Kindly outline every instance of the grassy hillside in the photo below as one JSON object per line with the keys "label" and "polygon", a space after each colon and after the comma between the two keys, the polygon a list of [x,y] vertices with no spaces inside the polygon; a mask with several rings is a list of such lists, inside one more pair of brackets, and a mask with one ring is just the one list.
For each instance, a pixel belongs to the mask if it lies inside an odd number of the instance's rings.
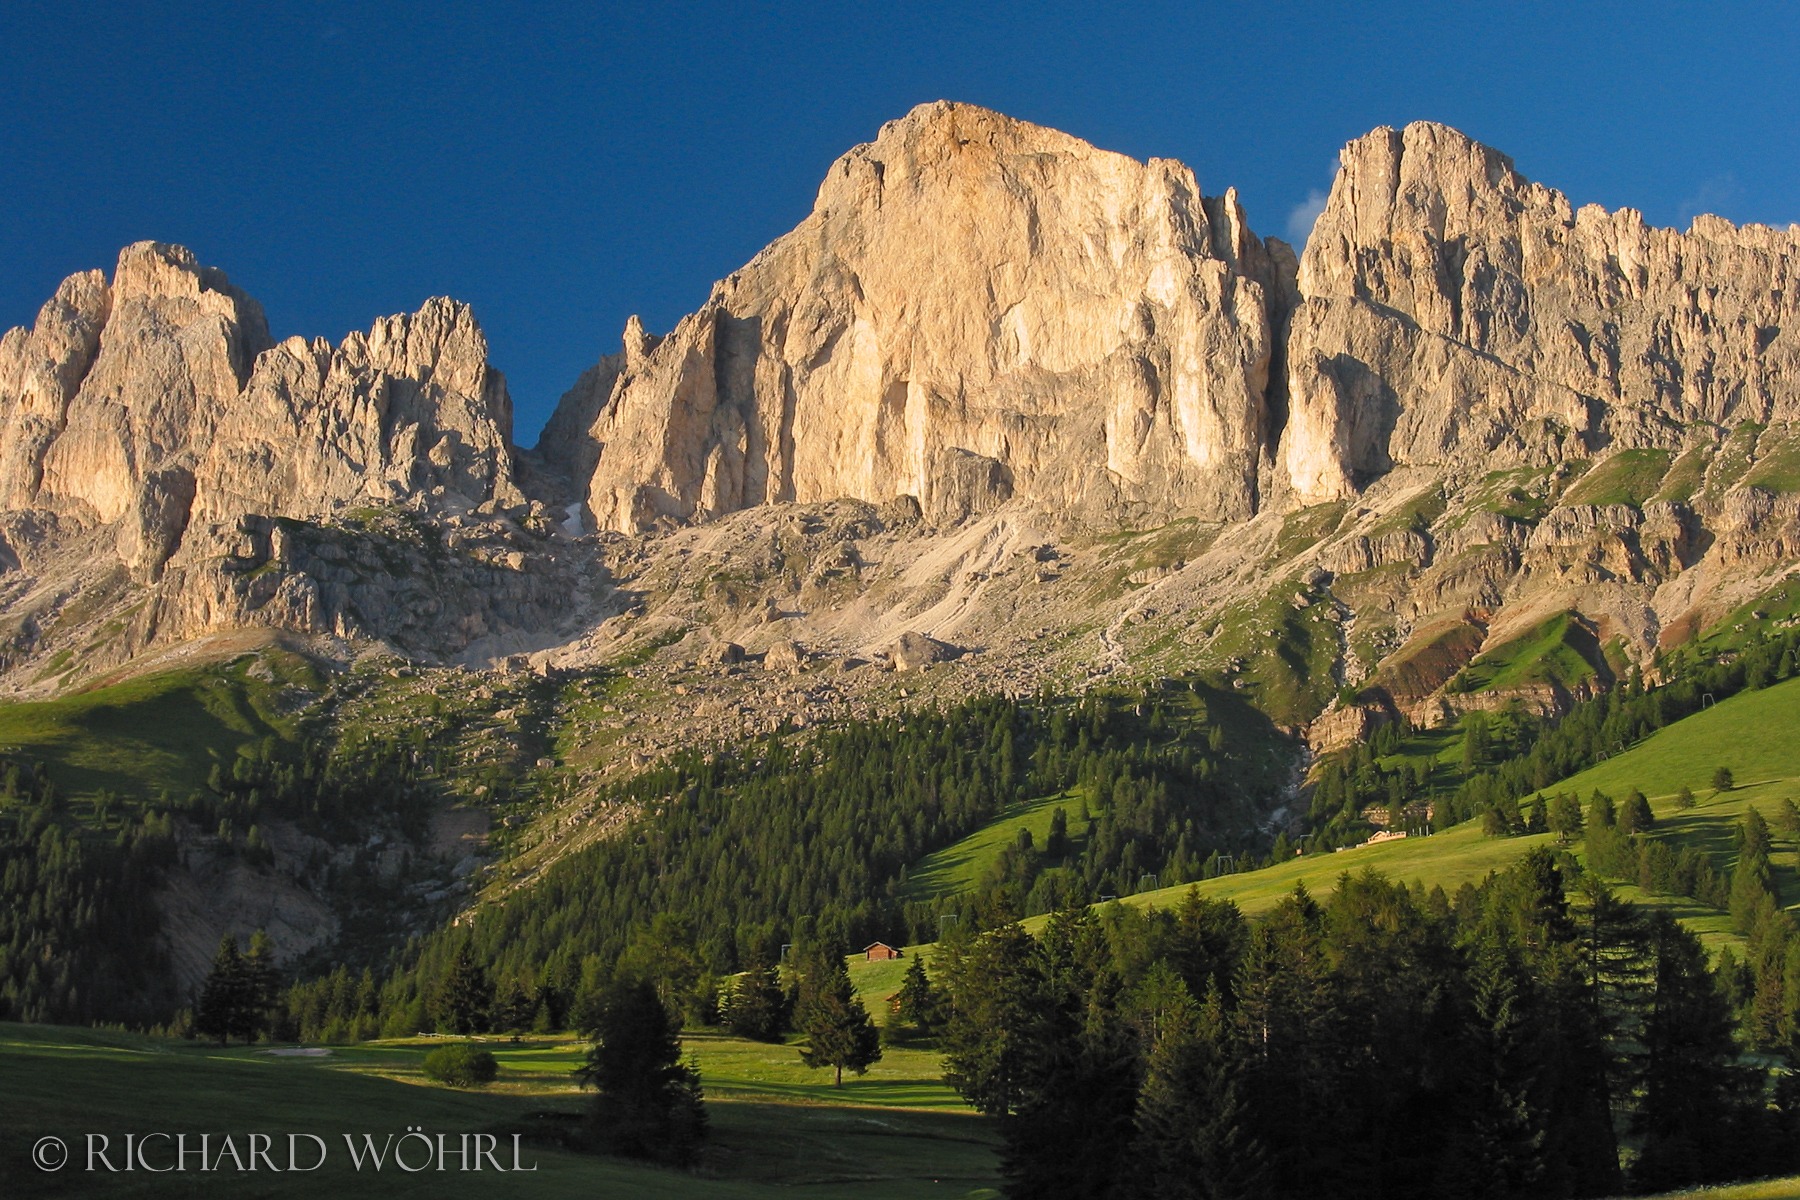
{"label": "grassy hillside", "polygon": [[[1575,790],[1584,798],[1596,789],[1620,796],[1635,786],[1650,796],[1660,821],[1664,809],[1656,801],[1669,800],[1684,786],[1692,788],[1702,801],[1693,813],[1738,818],[1750,803],[1762,803],[1766,815],[1772,815],[1769,804],[1783,796],[1800,796],[1800,715],[1800,678],[1763,689],[1742,693],[1661,730],[1627,751],[1557,785],[1558,790]],[[1713,797],[1710,780],[1720,765],[1732,769],[1739,787],[1721,796]]]}
{"label": "grassy hillside", "polygon": [[49,701],[0,705],[0,747],[46,763],[58,787],[68,796],[90,794],[103,789],[121,794],[152,795],[163,788],[178,796],[203,785],[213,762],[231,763],[239,747],[269,737],[291,742],[297,735],[293,711],[298,700],[323,684],[312,667],[300,655],[273,650],[220,665],[152,674]]}
{"label": "grassy hillside", "polygon": [[1011,815],[998,819],[962,840],[922,858],[910,873],[901,897],[908,900],[928,900],[975,890],[1004,848],[1015,842],[1021,830],[1030,830],[1036,846],[1041,849],[1046,842],[1054,812],[1060,806],[1070,817],[1069,837],[1078,838],[1086,832],[1079,821],[1080,799],[1067,793],[1036,800]]}
{"label": "grassy hillside", "polygon": [[[1597,788],[1620,799],[1635,787],[1649,795],[1658,835],[1706,850],[1721,870],[1732,866],[1732,829],[1753,804],[1771,818],[1780,799],[1800,794],[1800,682],[1796,678],[1766,689],[1742,693],[1659,731],[1630,749],[1545,791],[1573,791],[1584,800]],[[1194,885],[1206,896],[1232,899],[1249,914],[1266,910],[1300,883],[1315,892],[1329,892],[1343,873],[1374,869],[1394,879],[1443,886],[1448,892],[1504,868],[1535,846],[1552,844],[1551,834],[1501,839],[1484,835],[1475,821],[1430,837],[1389,842],[1328,854],[1303,856],[1271,868],[1132,896],[1123,902],[1140,906],[1170,906]],[[1713,946],[1739,941],[1724,914],[1687,900],[1653,896],[1629,887],[1619,889],[1626,899],[1669,907]],[[1774,864],[1777,884],[1786,898],[1800,897],[1800,873],[1789,845],[1779,842]],[[1739,785],[1728,793],[1715,793],[1709,783],[1719,765],[1731,768]],[[1684,785],[1693,789],[1700,803],[1690,810],[1677,809],[1675,796]]]}
{"label": "grassy hillside", "polygon": [[[893,1049],[874,1071],[835,1094],[825,1072],[807,1073],[792,1047],[767,1047],[721,1037],[690,1038],[708,1095],[713,1134],[704,1166],[694,1173],[667,1171],[565,1150],[558,1143],[584,1105],[569,1076],[582,1048],[567,1038],[488,1044],[502,1064],[495,1086],[473,1093],[429,1085],[417,1065],[433,1042],[423,1039],[335,1049],[325,1058],[296,1058],[60,1027],[0,1025],[0,1106],[8,1196],[90,1195],[155,1196],[195,1194],[194,1175],[87,1175],[78,1149],[85,1132],[107,1133],[119,1148],[125,1133],[161,1130],[230,1134],[312,1132],[324,1136],[333,1153],[317,1174],[208,1177],[204,1192],[221,1196],[339,1196],[748,1197],[807,1195],[883,1198],[992,1196],[995,1162],[990,1125],[968,1113],[936,1077],[935,1056]],[[342,1134],[402,1135],[409,1125],[448,1135],[471,1132],[526,1135],[522,1160],[539,1168],[527,1175],[483,1173],[440,1172],[355,1171],[343,1146]],[[55,1175],[39,1171],[25,1159],[31,1145],[46,1134],[62,1137],[78,1150],[77,1159]]]}
{"label": "grassy hillside", "polygon": [[1741,606],[1728,614],[1704,634],[1696,648],[1699,652],[1715,654],[1741,648],[1754,639],[1800,621],[1800,578],[1790,578],[1784,580],[1756,599]]}
{"label": "grassy hillside", "polygon": [[1800,1197],[1800,1176],[1741,1184],[1698,1188],[1680,1192],[1662,1194],[1646,1200],[1793,1200]]}
{"label": "grassy hillside", "polygon": [[1318,895],[1331,892],[1342,875],[1372,869],[1398,881],[1440,884],[1451,892],[1466,882],[1477,884],[1491,872],[1505,869],[1533,847],[1553,843],[1550,834],[1516,838],[1485,837],[1472,821],[1432,837],[1392,841],[1338,852],[1301,856],[1269,868],[1140,893],[1118,901],[1136,907],[1168,907],[1177,903],[1193,887],[1206,897],[1230,899],[1251,916],[1270,909],[1299,884]]}
{"label": "grassy hillside", "polygon": [[1562,613],[1474,659],[1446,684],[1446,690],[1455,693],[1513,689],[1551,683],[1571,686],[1594,676],[1598,652],[1587,629],[1570,613]]}
{"label": "grassy hillside", "polygon": [[1563,498],[1565,504],[1611,505],[1620,504],[1640,507],[1658,491],[1670,469],[1672,457],[1669,451],[1658,449],[1630,449],[1615,453],[1597,464],[1568,489]]}

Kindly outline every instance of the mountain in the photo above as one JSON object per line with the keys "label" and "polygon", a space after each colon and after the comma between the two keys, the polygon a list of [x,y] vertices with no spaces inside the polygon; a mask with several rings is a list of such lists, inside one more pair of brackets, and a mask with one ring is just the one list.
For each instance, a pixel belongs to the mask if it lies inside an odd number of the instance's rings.
{"label": "mountain", "polygon": [[1145,520],[1203,508],[1234,519],[1252,515],[1271,444],[1268,391],[1294,268],[1291,251],[1253,235],[1234,192],[1207,199],[1190,170],[1168,159],[1142,163],[973,106],[941,103],[920,107],[832,165],[808,218],[714,288],[706,304],[659,342],[629,327],[622,354],[603,361],[564,398],[542,446],[583,488],[588,515],[597,526],[637,533],[663,518],[704,519],[767,502],[912,496],[934,523],[958,520],[1013,498],[1093,513],[1096,521]]}
{"label": "mountain", "polygon": [[1349,496],[1395,467],[1547,466],[1621,449],[1716,450],[1721,433],[1745,422],[1789,428],[1799,415],[1800,341],[1794,334],[1800,230],[1734,226],[1714,216],[1697,217],[1688,233],[1647,227],[1635,210],[1573,209],[1564,195],[1519,176],[1508,158],[1441,125],[1418,123],[1399,131],[1380,129],[1346,146],[1340,171],[1299,266],[1300,295],[1288,338],[1291,420],[1281,459],[1297,496],[1307,501]]}
{"label": "mountain", "polygon": [[[73,792],[72,826],[144,830],[175,992],[196,982],[222,929],[269,928],[285,958],[358,946],[368,962],[481,898],[533,887],[655,806],[659,761],[985,696],[1087,693],[1152,756],[1166,737],[1223,741],[1158,786],[1208,807],[1177,854],[1179,811],[1088,882],[1121,891],[1170,864],[1251,853],[1305,811],[1308,764],[1402,716],[1430,730],[1482,709],[1558,714],[1720,629],[1767,631],[1800,619],[1784,581],[1800,562],[1800,467],[1792,281],[1799,233],[1698,218],[1685,234],[1569,202],[1490,150],[1439,124],[1378,130],[1352,143],[1304,252],[1255,234],[1231,189],[1210,198],[1180,163],[1129,158],[966,104],[920,106],[832,165],[811,212],[660,337],[639,322],[567,391],[535,449],[514,445],[510,400],[471,309],[442,297],[340,341],[274,339],[256,302],[182,247],[143,242],[61,284],[33,324],[0,337],[0,755],[44,814]],[[925,852],[976,832],[974,810],[907,832]]]}
{"label": "mountain", "polygon": [[[930,665],[904,647],[934,646],[928,689],[958,693],[1207,671],[1323,746],[1399,710],[1427,722],[1514,700],[1553,711],[1768,590],[1800,556],[1800,473],[1792,280],[1799,234],[1702,217],[1684,234],[1587,206],[1521,177],[1506,157],[1438,124],[1378,130],[1352,143],[1304,254],[1253,233],[1233,191],[1211,198],[1178,162],[1138,161],[966,104],[924,104],[833,164],[805,220],[715,287],[704,306],[659,338],[632,319],[622,343],[566,393],[534,451],[514,447],[507,389],[468,307],[441,298],[342,341],[272,340],[257,304],[182,248],[144,242],[124,250],[114,273],[71,276],[28,329],[0,341],[0,690],[52,694],[208,639],[237,648],[245,631],[286,631],[340,665],[371,649],[479,669],[516,655],[574,670],[637,654],[658,679],[646,754],[678,743],[697,718],[722,736],[892,703],[877,666]],[[740,703],[756,690],[731,669],[675,692],[676,677],[732,647],[773,655],[776,709]]]}

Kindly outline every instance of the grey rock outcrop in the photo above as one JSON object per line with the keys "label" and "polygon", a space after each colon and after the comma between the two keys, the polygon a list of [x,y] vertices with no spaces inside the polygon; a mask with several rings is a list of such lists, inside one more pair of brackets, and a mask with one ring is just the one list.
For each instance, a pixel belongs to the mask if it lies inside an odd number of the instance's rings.
{"label": "grey rock outcrop", "polygon": [[963,653],[960,648],[915,631],[908,631],[876,653],[877,657],[886,661],[893,670],[904,672],[922,670],[935,664],[954,660]]}
{"label": "grey rock outcrop", "polygon": [[85,524],[120,525],[119,549],[126,565],[142,577],[154,576],[180,537],[194,489],[193,469],[270,337],[260,308],[214,269],[199,266],[184,247],[141,242],[122,251],[110,287],[96,271],[65,280],[29,334],[15,329],[0,344],[0,422],[5,449],[0,459],[0,496],[13,509],[48,509]]}
{"label": "grey rock outcrop", "polygon": [[196,521],[228,521],[244,511],[291,517],[317,516],[348,503],[393,501],[445,489],[468,506],[491,500],[513,507],[525,501],[513,481],[510,456],[511,409],[503,378],[487,364],[487,344],[467,305],[437,297],[416,313],[379,319],[368,334],[351,334],[340,345],[290,338],[260,356],[243,392],[228,408],[197,471]]}
{"label": "grey rock outcrop", "polygon": [[[855,648],[905,670],[944,660],[952,648],[915,632],[875,652],[898,629],[928,629],[983,648],[952,680],[994,669],[1014,625],[1034,640],[1100,608],[1105,671],[1126,669],[1134,628],[1187,612],[1216,633],[1227,597],[1276,560],[1288,563],[1275,586],[1361,677],[1444,621],[1504,629],[1535,614],[1575,610],[1641,655],[1748,598],[1800,554],[1800,349],[1793,332],[1799,233],[1697,218],[1686,233],[1647,227],[1637,213],[1573,207],[1494,151],[1437,124],[1378,130],[1353,142],[1302,259],[1251,232],[1233,192],[1209,199],[1180,163],[1134,160],[970,105],[925,104],[834,163],[807,218],[726,279],[665,338],[630,320],[621,347],[575,381],[531,453],[515,454],[507,389],[468,306],[440,298],[341,341],[271,339],[257,304],[181,247],[142,242],[122,252],[116,272],[71,275],[27,328],[0,336],[0,673],[38,687],[35,661],[65,649],[89,665],[215,630],[253,626],[380,641],[421,656],[593,655],[651,628],[696,628],[726,678],[744,679],[741,636],[776,675],[805,665],[792,637],[835,659]],[[679,585],[684,611],[649,583],[623,604],[603,596],[625,574]],[[759,505],[819,504],[763,519]],[[1071,525],[1067,556],[1045,547]]]}

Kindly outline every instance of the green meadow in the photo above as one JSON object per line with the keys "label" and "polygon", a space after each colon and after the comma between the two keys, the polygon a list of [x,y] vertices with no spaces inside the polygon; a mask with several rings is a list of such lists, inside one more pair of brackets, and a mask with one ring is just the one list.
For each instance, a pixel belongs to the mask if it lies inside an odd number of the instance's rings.
{"label": "green meadow", "polygon": [[902,895],[907,900],[927,900],[977,889],[1002,851],[1016,841],[1021,830],[1028,830],[1039,849],[1046,843],[1055,810],[1063,807],[1071,823],[1069,833],[1073,839],[1087,832],[1080,825],[1080,798],[1065,793],[1032,801],[1016,812],[996,820],[951,845],[923,857],[909,873]]}
{"label": "green meadow", "polygon": [[[1732,866],[1734,828],[1753,805],[1771,820],[1781,799],[1800,797],[1800,678],[1763,689],[1742,693],[1654,733],[1626,751],[1545,790],[1574,792],[1585,803],[1595,789],[1621,799],[1635,787],[1649,796],[1658,836],[1706,851],[1720,870]],[[1204,896],[1233,900],[1249,915],[1268,910],[1299,884],[1318,895],[1331,892],[1342,874],[1374,870],[1396,880],[1442,886],[1450,892],[1509,866],[1534,847],[1556,844],[1553,834],[1491,838],[1473,820],[1429,837],[1395,840],[1327,854],[1304,855],[1266,869],[1134,895],[1119,902],[1141,907],[1171,907],[1192,887]],[[1617,889],[1628,900],[1668,907],[1713,947],[1740,942],[1725,914],[1683,898],[1653,896],[1629,885]],[[1800,897],[1799,847],[1779,839],[1773,865],[1779,889],[1789,899]],[[1737,785],[1729,792],[1714,792],[1710,781],[1720,765],[1732,770]],[[1679,809],[1675,798],[1683,786],[1693,789],[1697,802],[1692,809]]]}
{"label": "green meadow", "polygon": [[[576,1149],[585,1099],[570,1076],[584,1049],[570,1038],[486,1041],[500,1063],[499,1078],[484,1090],[462,1091],[435,1085],[420,1072],[420,1061],[440,1039],[413,1039],[331,1048],[323,1057],[276,1056],[263,1048],[213,1046],[91,1030],[0,1024],[0,1169],[9,1196],[379,1196],[684,1197],[859,1196],[885,1198],[993,1196],[996,1139],[991,1124],[974,1115],[939,1078],[935,1054],[890,1048],[869,1074],[834,1090],[828,1073],[804,1068],[793,1045],[767,1046],[706,1032],[683,1040],[701,1070],[713,1132],[701,1166],[689,1172],[631,1163]],[[125,1133],[200,1132],[233,1135],[242,1149],[251,1133],[277,1134],[276,1166],[285,1163],[285,1134],[312,1133],[324,1139],[330,1153],[320,1170],[306,1174],[234,1173],[227,1157],[222,1174],[87,1171],[83,1139],[88,1132],[111,1137],[111,1160],[122,1168]],[[404,1135],[411,1125],[432,1134],[488,1133],[499,1139],[499,1164],[511,1166],[513,1134],[520,1135],[520,1162],[536,1172],[462,1171],[453,1152],[446,1172],[355,1169],[343,1137]],[[43,1136],[63,1137],[75,1155],[59,1172],[45,1172],[30,1164],[29,1150]],[[316,1152],[302,1141],[303,1165]],[[161,1142],[149,1162],[163,1165]]]}
{"label": "green meadow", "polygon": [[284,690],[292,685],[320,686],[315,669],[301,657],[278,649],[225,664],[150,674],[47,701],[0,705],[0,749],[45,762],[64,795],[82,796],[105,790],[128,796],[149,797],[164,789],[178,796],[203,786],[213,762],[232,763],[241,747],[268,737],[291,742],[298,734],[293,716],[284,711]]}
{"label": "green meadow", "polygon": [[[997,1133],[941,1081],[941,1062],[933,1050],[891,1046],[868,1073],[835,1090],[826,1072],[805,1069],[793,1044],[758,1044],[713,1031],[689,1031],[683,1042],[701,1072],[714,1134],[697,1170],[675,1171],[613,1159],[581,1149],[580,1118],[586,1102],[571,1077],[584,1048],[570,1037],[487,1042],[502,1066],[496,1083],[477,1092],[443,1088],[423,1076],[419,1062],[440,1039],[405,1039],[334,1048],[321,1057],[290,1057],[242,1046],[224,1048],[120,1033],[0,1024],[0,1143],[8,1196],[312,1196],[324,1189],[347,1196],[472,1195],[700,1197],[776,1196],[961,1197],[997,1195]],[[1650,795],[1659,836],[1702,847],[1729,867],[1732,829],[1752,804],[1771,817],[1779,800],[1800,794],[1800,679],[1720,702],[1550,790],[1623,794],[1635,787]],[[1194,884],[1203,895],[1232,899],[1250,914],[1267,911],[1298,884],[1328,894],[1343,874],[1370,870],[1451,890],[1501,870],[1552,835],[1495,839],[1471,823],[1434,835],[1297,858],[1271,868]],[[223,1135],[311,1133],[324,1138],[332,1154],[316,1173],[194,1175],[86,1171],[81,1138],[89,1132],[111,1137],[115,1162],[125,1134],[160,1131]],[[501,1163],[508,1165],[515,1133],[530,1174],[456,1171],[411,1173],[352,1167],[342,1135],[402,1135],[412,1125],[432,1134],[485,1133],[499,1139]],[[1062,796],[1037,802],[924,862],[912,885],[942,894],[971,886],[1021,827],[1040,838]],[[892,963],[852,960],[852,982],[878,1022],[919,946]],[[1669,906],[1716,947],[1736,940],[1724,915],[1688,901],[1644,896],[1624,887],[1626,897]],[[1788,1179],[1678,1195],[1733,1200],[1800,1198],[1800,1180]],[[69,1140],[76,1158],[59,1172],[42,1172],[26,1156],[38,1138],[53,1135]],[[1775,869],[1786,895],[1800,895],[1793,845],[1778,840]],[[57,711],[63,727],[104,728],[103,704]],[[1130,896],[1120,904],[1173,905],[1187,886]],[[1709,784],[1717,766],[1730,766],[1739,786],[1716,793]],[[1674,798],[1684,784],[1696,792],[1696,807],[1680,810]],[[243,731],[215,713],[221,727],[240,738]],[[135,701],[150,704],[169,693],[152,691]],[[58,727],[44,715],[39,732]]]}

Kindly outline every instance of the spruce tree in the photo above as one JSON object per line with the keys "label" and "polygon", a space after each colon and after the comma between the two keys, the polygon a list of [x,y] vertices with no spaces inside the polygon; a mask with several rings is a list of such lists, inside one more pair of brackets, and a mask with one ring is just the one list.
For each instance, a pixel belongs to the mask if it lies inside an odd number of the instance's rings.
{"label": "spruce tree", "polygon": [[1015,922],[981,935],[966,947],[951,947],[944,956],[945,982],[951,1004],[941,1038],[946,1080],[972,1105],[989,1116],[1011,1113],[1024,1097],[1028,1064],[1028,1038],[1040,1004],[1043,981],[1034,940]]}
{"label": "spruce tree", "polygon": [[593,1086],[598,1093],[592,1115],[595,1131],[603,1143],[615,1153],[683,1165],[693,1161],[708,1130],[698,1070],[680,1060],[679,1021],[663,1004],[653,983],[640,980],[614,985],[601,1002],[594,1032],[595,1042],[578,1076],[584,1086]]}
{"label": "spruce tree", "polygon": [[1482,889],[1478,929],[1510,947],[1531,981],[1525,1001],[1531,1013],[1532,1059],[1537,1065],[1529,1095],[1534,1127],[1543,1131],[1539,1191],[1561,1195],[1603,1195],[1618,1191],[1620,1181],[1599,996],[1589,972],[1589,954],[1569,907],[1561,868],[1553,852],[1540,847]]}
{"label": "spruce tree", "polygon": [[1478,933],[1468,952],[1469,1008],[1460,1120],[1441,1161],[1438,1183],[1442,1194],[1468,1197],[1530,1195],[1542,1173],[1543,1114],[1531,1104],[1540,1070],[1531,981],[1516,952],[1492,926]]}
{"label": "spruce tree", "polygon": [[[1037,956],[1042,974],[1041,994],[1023,1038],[1025,1072],[1021,1097],[1010,1117],[1002,1121],[1002,1172],[1009,1195],[1072,1200],[1108,1195],[1117,1180],[1127,1177],[1138,1082],[1139,1041],[1119,1008],[1123,982],[1113,966],[1110,946],[1092,910],[1082,908],[1053,914],[1041,935]],[[1169,971],[1164,978],[1180,988],[1179,978]]]}
{"label": "spruce tree", "polygon": [[803,976],[795,1021],[808,1040],[799,1052],[804,1063],[811,1068],[834,1067],[834,1086],[841,1088],[845,1068],[859,1075],[882,1056],[878,1032],[853,988],[843,956],[828,943],[815,953]]}
{"label": "spruce tree", "polygon": [[778,1041],[787,1025],[786,996],[775,971],[760,959],[755,959],[729,990],[725,998],[721,1015],[725,1025],[736,1035],[758,1041]]}
{"label": "spruce tree", "polygon": [[225,1045],[233,1034],[241,1034],[246,1021],[244,1014],[250,1003],[250,982],[235,936],[228,933],[221,938],[212,967],[204,982],[195,1011],[194,1025],[197,1033],[218,1038],[221,1045]]}
{"label": "spruce tree", "polygon": [[449,970],[440,983],[435,1005],[437,1023],[446,1031],[464,1036],[487,1031],[492,1001],[492,988],[481,965],[475,960],[472,945],[466,939],[458,948]]}
{"label": "spruce tree", "polygon": [[537,1006],[531,993],[517,977],[511,979],[498,991],[493,1006],[491,1026],[495,1031],[516,1034],[526,1031],[534,1022]]}
{"label": "spruce tree", "polygon": [[1214,985],[1200,1005],[1169,1025],[1148,1052],[1136,1111],[1133,1149],[1139,1194],[1172,1200],[1231,1200],[1262,1195],[1266,1186],[1266,1164],[1261,1146],[1249,1135],[1242,1093],[1243,1047],[1233,1036],[1220,992]]}
{"label": "spruce tree", "polygon": [[1737,1053],[1729,1010],[1708,967],[1706,952],[1697,938],[1665,912],[1653,912],[1647,920],[1654,961],[1653,995],[1641,1036],[1645,1058],[1641,1102],[1632,1127],[1643,1140],[1642,1152],[1634,1167],[1632,1183],[1641,1191],[1663,1191],[1695,1183],[1719,1181],[1735,1174],[1738,1133],[1755,1107],[1760,1108],[1760,1085],[1736,1065]]}
{"label": "spruce tree", "polygon": [[896,1009],[890,1029],[897,1028],[914,1035],[927,1036],[935,1031],[940,1021],[941,997],[927,975],[922,958],[913,955],[896,998]]}
{"label": "spruce tree", "polygon": [[1342,1074],[1344,1029],[1326,952],[1324,913],[1303,887],[1298,886],[1252,932],[1234,984],[1238,1005],[1233,1015],[1236,1035],[1247,1049],[1244,1095],[1253,1115],[1249,1132],[1268,1150],[1276,1191],[1332,1190],[1343,1145],[1312,1133],[1327,1126],[1346,1105]]}
{"label": "spruce tree", "polygon": [[259,929],[252,934],[247,953],[242,959],[244,1004],[236,1031],[247,1040],[252,1040],[268,1026],[270,1015],[278,1002],[280,986],[280,977],[274,961],[275,950],[273,941],[265,931]]}

